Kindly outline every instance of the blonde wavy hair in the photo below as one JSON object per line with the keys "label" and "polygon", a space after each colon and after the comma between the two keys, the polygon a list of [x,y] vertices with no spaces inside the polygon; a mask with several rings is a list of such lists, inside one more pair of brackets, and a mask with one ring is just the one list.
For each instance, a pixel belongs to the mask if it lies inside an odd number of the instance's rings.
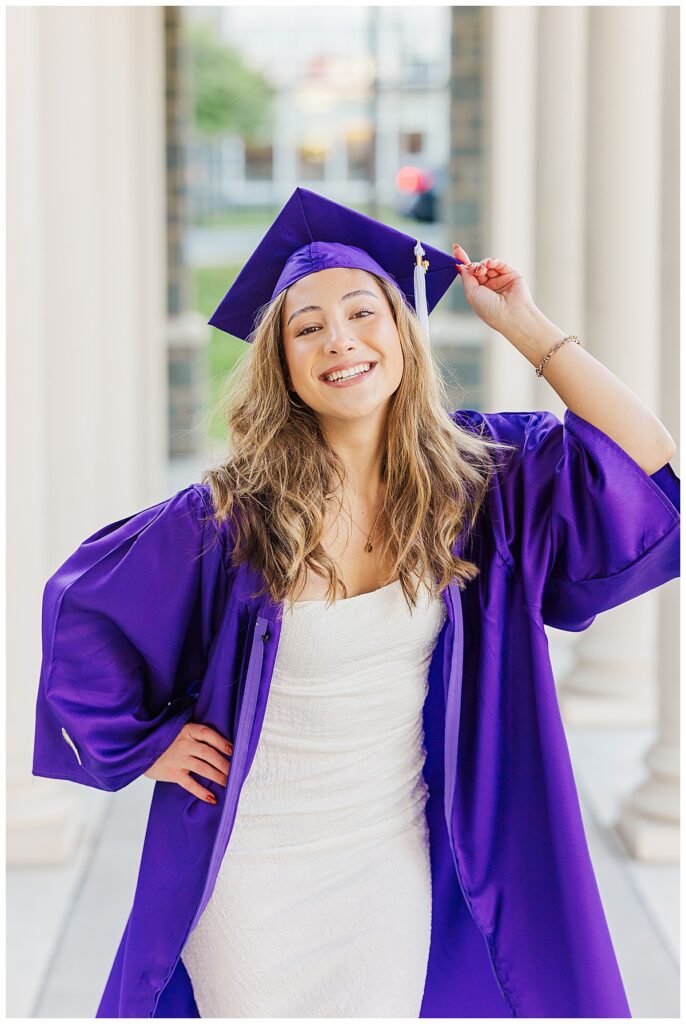
{"label": "blonde wavy hair", "polygon": [[[210,487],[217,525],[230,519],[235,528],[234,565],[246,560],[263,575],[272,600],[292,602],[306,578],[307,568],[328,581],[326,602],[335,600],[339,585],[348,594],[335,562],[322,547],[327,509],[339,483],[341,495],[345,493],[346,466],[327,442],[316,414],[289,388],[281,325],[287,289],[261,308],[246,351],[227,376],[219,400],[230,443],[226,460],[203,473],[202,482]],[[446,387],[424,342],[416,316],[397,287],[374,274],[370,274],[386,296],[397,327],[404,360],[402,381],[390,400],[382,475],[384,494],[377,522],[381,524],[380,563],[391,567],[383,585],[399,578],[406,600],[416,606],[419,585],[428,573],[435,582],[430,589],[439,594],[454,577],[461,588],[478,575],[478,565],[459,557],[452,551],[462,530],[472,530],[494,472],[491,451],[512,447],[458,426],[447,410]]]}

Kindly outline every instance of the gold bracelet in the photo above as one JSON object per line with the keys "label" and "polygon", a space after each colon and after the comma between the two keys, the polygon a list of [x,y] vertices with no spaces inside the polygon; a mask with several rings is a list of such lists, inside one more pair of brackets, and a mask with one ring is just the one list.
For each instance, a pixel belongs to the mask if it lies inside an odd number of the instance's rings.
{"label": "gold bracelet", "polygon": [[544,368],[554,352],[567,342],[572,341],[580,345],[581,343],[577,336],[571,335],[566,337],[554,345],[535,370],[537,376],[541,377]]}

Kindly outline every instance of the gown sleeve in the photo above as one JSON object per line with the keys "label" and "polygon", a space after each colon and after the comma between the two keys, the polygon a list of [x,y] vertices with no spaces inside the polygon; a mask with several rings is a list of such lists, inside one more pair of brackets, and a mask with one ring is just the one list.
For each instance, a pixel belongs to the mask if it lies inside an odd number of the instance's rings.
{"label": "gown sleeve", "polygon": [[208,488],[194,484],[166,500],[105,527],[86,539],[47,581],[42,597],[42,660],[36,708],[33,774],[76,782],[102,790],[117,791],[144,773],[174,739],[190,716],[212,637],[217,606],[227,582],[219,532],[211,515]]}
{"label": "gown sleeve", "polygon": [[522,574],[528,596],[545,624],[574,632],[587,628],[598,613],[619,605],[680,576],[680,481],[669,462],[649,476],[614,440],[592,424],[566,408],[563,423],[549,411],[480,413],[491,436],[515,446],[499,472],[494,494],[496,544],[512,570]]}

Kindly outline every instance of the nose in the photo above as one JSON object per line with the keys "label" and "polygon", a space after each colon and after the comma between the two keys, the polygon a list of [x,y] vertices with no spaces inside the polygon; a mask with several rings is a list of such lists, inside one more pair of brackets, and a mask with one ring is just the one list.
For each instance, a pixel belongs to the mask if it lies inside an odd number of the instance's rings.
{"label": "nose", "polygon": [[342,349],[346,350],[353,349],[358,345],[357,340],[352,332],[349,332],[347,321],[343,318],[334,317],[330,319],[328,328],[326,332],[325,347],[327,351],[336,352]]}
{"label": "nose", "polygon": [[348,339],[342,338],[340,335],[336,338],[330,337],[325,346],[325,350],[330,353],[335,354],[341,351],[349,351],[353,350],[357,347],[357,343],[352,339]]}

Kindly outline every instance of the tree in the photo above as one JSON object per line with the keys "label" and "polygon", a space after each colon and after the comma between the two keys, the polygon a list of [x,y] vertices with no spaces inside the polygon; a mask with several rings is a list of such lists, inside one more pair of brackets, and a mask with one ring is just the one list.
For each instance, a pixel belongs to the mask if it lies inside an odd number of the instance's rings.
{"label": "tree", "polygon": [[197,133],[207,138],[234,133],[253,145],[263,143],[271,134],[273,88],[261,72],[248,66],[237,51],[223,42],[209,26],[197,21],[187,22],[187,36],[190,55],[191,86],[193,95],[194,122]]}

